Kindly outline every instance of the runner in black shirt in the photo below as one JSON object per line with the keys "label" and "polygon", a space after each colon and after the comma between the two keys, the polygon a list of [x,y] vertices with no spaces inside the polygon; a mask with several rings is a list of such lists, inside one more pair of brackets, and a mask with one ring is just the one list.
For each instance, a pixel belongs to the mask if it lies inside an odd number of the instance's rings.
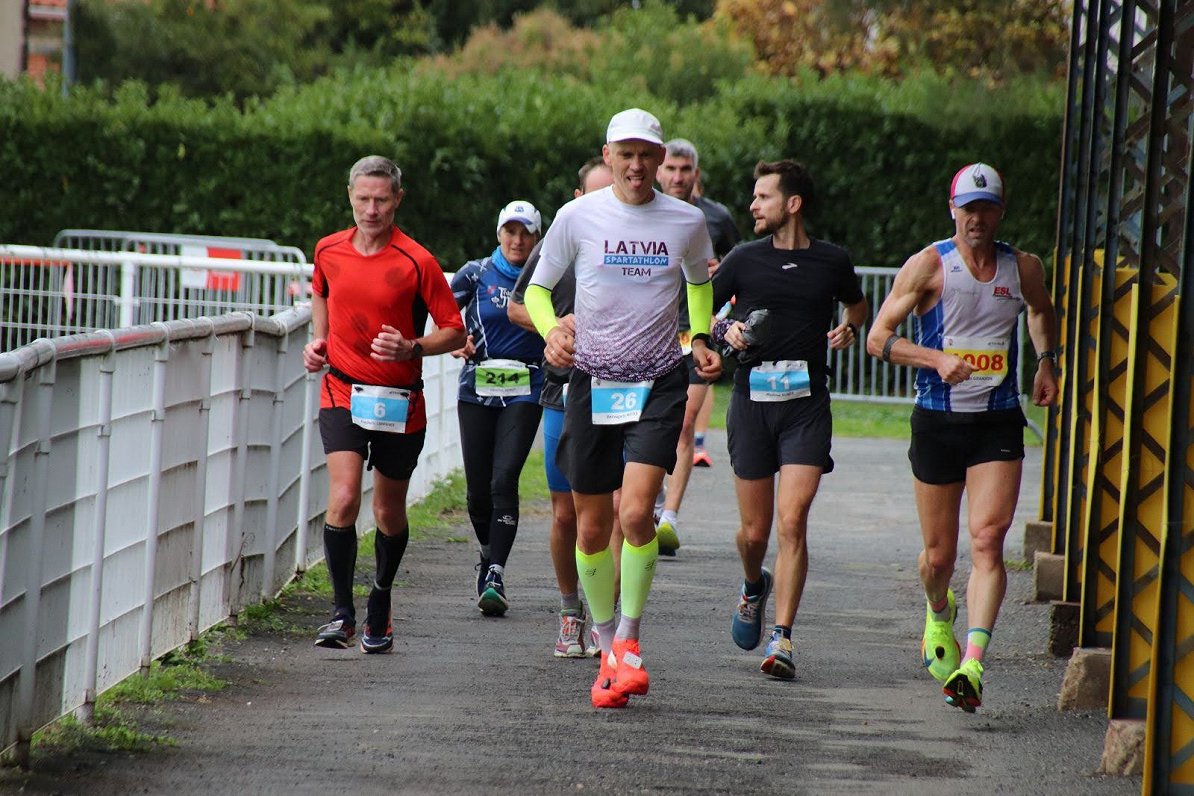
{"label": "runner in black shirt", "polygon": [[[770,235],[735,248],[722,262],[714,279],[714,306],[721,306],[733,295],[741,312],[769,309],[772,323],[768,339],[748,348],[742,321],[719,321],[715,333],[747,357],[736,371],[727,424],[731,465],[734,470],[741,522],[737,543],[746,577],[732,623],[732,638],[742,649],[754,649],[760,643],[768,596],[774,584],[777,594],[775,624],[761,669],[775,678],[792,679],[795,673],[791,632],[808,571],[807,518],[822,475],[833,470],[830,450],[832,427],[826,361],[829,347],[840,350],[855,343],[859,326],[867,320],[868,307],[847,251],[807,236],[803,213],[813,200],[813,183],[804,168],[792,160],[757,164],[754,197],[751,207],[756,233]],[[779,548],[773,576],[764,566],[774,513],[778,513]],[[838,302],[846,306],[842,320],[829,331]],[[779,473],[778,497],[774,485]]]}

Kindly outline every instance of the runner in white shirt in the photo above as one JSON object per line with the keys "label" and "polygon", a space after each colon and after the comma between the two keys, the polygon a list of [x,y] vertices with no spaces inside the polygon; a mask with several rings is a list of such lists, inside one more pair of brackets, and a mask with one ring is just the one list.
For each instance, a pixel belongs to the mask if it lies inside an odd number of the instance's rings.
{"label": "runner in white shirt", "polygon": [[[572,485],[578,520],[577,566],[602,647],[601,670],[590,692],[594,707],[624,707],[630,694],[647,694],[648,679],[639,644],[639,623],[653,577],[658,550],[652,507],[665,473],[674,468],[689,380],[677,339],[679,285],[687,280],[693,336],[693,355],[700,375],[711,381],[720,375],[720,357],[707,346],[713,298],[707,266],[714,253],[701,210],[654,190],[655,176],[664,156],[661,124],[653,115],[637,108],[617,113],[609,123],[603,155],[614,176],[613,186],[577,198],[561,208],[543,243],[539,263],[526,294],[526,307],[546,343],[545,358],[556,367],[575,366],[567,393],[564,430],[559,443],[558,462]],[[570,266],[576,276],[576,336],[559,324],[551,304],[551,290]],[[614,562],[610,547],[613,517],[613,491],[622,488],[619,515],[625,539],[620,559],[622,619],[614,626]]]}

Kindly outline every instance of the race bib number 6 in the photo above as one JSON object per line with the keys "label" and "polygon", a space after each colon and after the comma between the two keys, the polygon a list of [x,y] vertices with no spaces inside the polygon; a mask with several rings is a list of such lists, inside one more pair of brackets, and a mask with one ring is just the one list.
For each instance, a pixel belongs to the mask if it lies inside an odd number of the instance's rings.
{"label": "race bib number 6", "polygon": [[350,408],[353,423],[366,430],[396,433],[404,433],[409,411],[409,402],[411,391],[406,389],[354,384],[351,391]]}
{"label": "race bib number 6", "polygon": [[516,360],[500,359],[488,359],[478,365],[475,371],[475,389],[478,396],[485,397],[502,397],[525,396],[531,394],[531,377],[529,367],[524,363]]}
{"label": "race bib number 6", "polygon": [[591,416],[593,425],[617,425],[636,422],[640,419],[654,381],[630,382],[609,381],[593,377],[591,384]]}
{"label": "race bib number 6", "polygon": [[947,353],[957,356],[969,364],[974,370],[970,377],[970,381],[985,384],[1000,384],[1009,372],[1008,351],[1010,337],[971,337],[945,336],[943,340],[943,350]]}

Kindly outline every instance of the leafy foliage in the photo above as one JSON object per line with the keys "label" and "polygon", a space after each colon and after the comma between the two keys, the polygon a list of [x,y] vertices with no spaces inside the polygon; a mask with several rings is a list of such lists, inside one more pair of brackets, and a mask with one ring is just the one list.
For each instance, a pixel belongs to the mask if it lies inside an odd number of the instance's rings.
{"label": "leafy foliage", "polygon": [[363,154],[379,152],[401,164],[407,193],[397,221],[451,268],[492,249],[494,214],[513,197],[528,198],[549,218],[571,195],[577,167],[599,150],[609,115],[628,106],[648,107],[661,118],[666,134],[691,138],[700,149],[703,181],[709,195],[727,204],[746,232],[754,162],[790,156],[807,162],[823,200],[810,218],[814,234],[847,246],[861,265],[896,265],[929,241],[949,234],[945,188],[956,167],[976,159],[993,163],[1007,178],[1011,206],[1004,228],[1008,240],[1043,254],[1053,249],[1061,91],[1028,81],[993,90],[932,75],[895,82],[873,77],[787,80],[760,76],[716,84],[709,99],[682,103],[657,97],[628,85],[602,88],[527,70],[501,70],[494,75],[448,74],[438,69],[400,64],[385,72],[365,68],[343,72],[305,87],[291,87],[239,110],[231,101],[199,102],[166,90],[154,98],[143,84],[127,83],[110,99],[96,89],[75,90],[69,98],[25,84],[0,83],[0,171],[9,201],[0,217],[0,240],[48,245],[58,228],[86,227],[267,237],[311,251],[319,237],[352,224],[345,188],[348,166]]}
{"label": "leafy foliage", "polygon": [[856,70],[896,76],[927,69],[947,74],[1001,81],[1018,74],[1043,72],[1061,75],[1064,71],[1071,9],[1069,0],[957,0],[947,3],[925,0],[718,0],[715,15],[752,41],[759,55],[759,68],[767,74],[792,76],[807,68],[821,75]]}
{"label": "leafy foliage", "polygon": [[674,8],[658,0],[647,0],[640,9],[622,8],[591,29],[572,27],[560,13],[546,8],[516,17],[509,30],[492,25],[477,29],[457,52],[433,59],[430,67],[449,75],[490,75],[507,69],[534,70],[545,75],[567,75],[599,89],[630,90],[677,102],[691,102],[712,97],[720,80],[737,80],[747,73],[755,56],[749,44],[728,34],[725,24],[682,18]]}

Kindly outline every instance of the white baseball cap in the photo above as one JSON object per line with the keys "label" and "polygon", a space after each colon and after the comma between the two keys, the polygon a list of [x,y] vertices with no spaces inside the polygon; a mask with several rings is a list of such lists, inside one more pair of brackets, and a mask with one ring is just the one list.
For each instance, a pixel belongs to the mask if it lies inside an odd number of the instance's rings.
{"label": "white baseball cap", "polygon": [[992,167],[984,163],[974,163],[964,167],[955,174],[951,184],[950,197],[956,207],[961,207],[971,202],[982,200],[993,202],[1001,206],[1004,205],[1003,181],[999,173]]}
{"label": "white baseball cap", "polygon": [[660,145],[664,142],[661,123],[653,114],[638,108],[631,108],[615,114],[611,119],[607,128],[607,143],[629,140],[641,140]]}
{"label": "white baseball cap", "polygon": [[497,232],[509,221],[517,221],[522,223],[530,233],[534,234],[540,231],[542,222],[540,213],[530,202],[523,200],[513,200],[499,212],[497,223]]}

